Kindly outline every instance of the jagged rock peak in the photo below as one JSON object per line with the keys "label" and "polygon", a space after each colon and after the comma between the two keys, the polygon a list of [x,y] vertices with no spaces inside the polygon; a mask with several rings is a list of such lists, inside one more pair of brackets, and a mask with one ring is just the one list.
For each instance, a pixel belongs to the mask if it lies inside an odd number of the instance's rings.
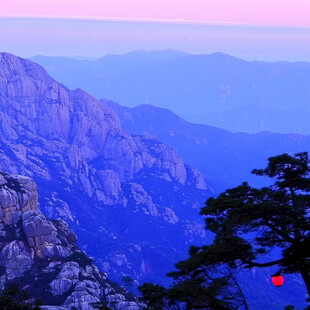
{"label": "jagged rock peak", "polygon": [[[0,53],[0,84],[1,86],[13,77],[20,76],[25,76],[27,75],[30,79],[42,81],[43,82],[49,84],[53,83],[55,81],[49,75],[43,67],[29,60],[21,58],[9,53],[3,52],[5,53]],[[26,93],[29,94],[30,92]]]}
{"label": "jagged rock peak", "polygon": [[114,283],[107,280],[105,275],[101,273],[90,258],[74,244],[77,240],[76,236],[68,227],[66,222],[59,220],[48,220],[38,208],[38,197],[36,183],[30,178],[18,175],[11,175],[0,173],[0,290],[7,288],[13,283],[18,283],[19,287],[28,291],[31,299],[40,298],[45,305],[58,306],[67,309],[77,308],[83,310],[93,309],[92,303],[101,303],[112,309],[126,309],[135,310],[140,309],[135,296],[131,295]]}
{"label": "jagged rock peak", "polygon": [[0,56],[0,112],[17,120],[18,124],[45,138],[75,145],[81,148],[82,153],[87,159],[96,156],[95,151],[102,149],[106,138],[110,129],[116,128],[120,128],[120,123],[115,113],[109,108],[103,105],[90,95],[79,89],[71,91],[63,85],[50,77],[42,67],[28,60],[23,59],[3,52]]}

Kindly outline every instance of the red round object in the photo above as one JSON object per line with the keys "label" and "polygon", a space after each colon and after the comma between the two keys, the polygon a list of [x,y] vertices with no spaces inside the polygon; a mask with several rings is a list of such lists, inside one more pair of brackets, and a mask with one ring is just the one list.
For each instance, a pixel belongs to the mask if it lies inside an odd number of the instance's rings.
{"label": "red round object", "polygon": [[279,275],[280,276],[273,276],[272,278],[272,282],[275,286],[279,287],[283,285],[284,281],[284,280],[283,276]]}

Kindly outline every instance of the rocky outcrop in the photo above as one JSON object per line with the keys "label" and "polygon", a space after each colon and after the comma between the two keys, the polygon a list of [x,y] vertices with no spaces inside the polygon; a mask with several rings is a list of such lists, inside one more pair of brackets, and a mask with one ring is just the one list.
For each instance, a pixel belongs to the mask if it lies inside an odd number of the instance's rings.
{"label": "rocky outcrop", "polygon": [[[152,135],[133,135],[123,129],[117,116],[108,106],[97,100],[80,89],[71,90],[51,78],[42,67],[32,62],[7,53],[0,53],[0,170],[13,174],[21,174],[34,178],[41,194],[40,207],[45,216],[49,218],[59,218],[74,223],[81,245],[97,259],[103,259],[102,269],[105,263],[110,264],[115,275],[121,278],[125,274],[143,280],[143,265],[145,251],[138,252],[134,249],[130,253],[127,247],[128,242],[151,248],[154,239],[158,240],[158,246],[166,248],[166,254],[169,258],[169,251],[179,251],[180,255],[188,251],[184,248],[170,248],[176,236],[186,242],[187,234],[182,229],[182,223],[189,217],[198,216],[197,207],[202,205],[209,191],[200,173],[186,164],[174,149],[167,146]],[[29,209],[23,219],[28,242],[35,246],[34,250],[38,256],[66,256],[65,241],[58,238],[52,225],[46,223],[35,210]],[[6,223],[15,223],[23,210],[15,210],[15,198],[8,193],[6,197],[8,208],[0,216],[4,218]],[[115,250],[114,242],[130,263],[130,269],[117,270],[118,265],[109,259]],[[170,260],[163,257],[162,263],[151,269],[154,274],[162,273],[163,278],[166,272],[161,266]],[[170,238],[159,239],[158,227],[165,227]],[[148,229],[148,234],[144,235],[143,230]],[[103,246],[112,243],[111,247]]]}
{"label": "rocky outcrop", "polygon": [[5,276],[6,280],[11,280],[15,278],[23,276],[26,271],[30,270],[33,262],[34,256],[33,250],[25,243],[21,241],[14,240],[4,245],[1,251],[1,265],[5,270],[5,275],[2,279],[3,282]]}
{"label": "rocky outcrop", "polygon": [[76,236],[68,227],[66,222],[59,220],[48,220],[38,208],[38,198],[36,185],[32,179],[17,175],[9,175],[0,173],[0,211],[2,215],[0,222],[1,233],[0,242],[0,290],[17,283],[21,289],[28,291],[31,299],[40,298],[43,303],[49,302],[50,306],[61,306],[67,309],[80,309],[87,310],[93,309],[92,303],[106,305],[111,309],[130,309],[135,310],[140,309],[135,296],[128,297],[126,291],[106,279],[106,275],[101,274],[90,258],[74,245],[77,240]]}
{"label": "rocky outcrop", "polygon": [[37,211],[37,203],[38,199],[37,194],[37,189],[34,181],[28,178],[20,176],[20,177],[7,176],[1,175],[0,184],[0,205],[1,209],[0,214],[0,220],[4,225],[8,225],[16,223],[20,220],[22,214],[28,211],[32,210]]}

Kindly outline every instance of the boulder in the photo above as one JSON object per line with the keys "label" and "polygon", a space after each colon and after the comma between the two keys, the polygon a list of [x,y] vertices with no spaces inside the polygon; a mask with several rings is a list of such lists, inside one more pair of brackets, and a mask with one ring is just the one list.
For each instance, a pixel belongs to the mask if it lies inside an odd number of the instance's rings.
{"label": "boulder", "polygon": [[7,244],[1,251],[1,264],[5,269],[6,276],[9,281],[15,278],[20,277],[24,274],[24,272],[31,269],[34,257],[34,253],[33,252],[26,242],[22,241],[16,241],[16,240]]}

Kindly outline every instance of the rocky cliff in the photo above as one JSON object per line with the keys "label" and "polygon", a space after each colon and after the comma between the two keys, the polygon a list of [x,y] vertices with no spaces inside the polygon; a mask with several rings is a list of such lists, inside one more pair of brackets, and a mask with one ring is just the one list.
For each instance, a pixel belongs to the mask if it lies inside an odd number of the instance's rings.
{"label": "rocky cliff", "polygon": [[200,207],[211,192],[198,170],[186,164],[174,148],[169,147],[150,135],[132,135],[123,129],[116,114],[107,106],[81,90],[70,90],[50,77],[42,67],[32,62],[3,52],[0,56],[0,169],[7,172],[26,175],[34,178],[39,188],[41,209],[48,218],[59,217],[68,221],[78,234],[80,246],[96,258],[100,268],[121,278],[125,274],[142,281],[163,278],[164,274],[172,268],[175,261],[185,256],[189,242],[201,242],[205,237],[202,223],[197,215]]}
{"label": "rocky cliff", "polygon": [[39,298],[46,305],[60,306],[66,309],[93,309],[92,303],[101,303],[112,309],[140,309],[136,298],[114,283],[107,280],[105,275],[101,273],[88,256],[75,245],[77,239],[75,234],[68,228],[68,224],[61,220],[48,220],[38,208],[38,198],[37,187],[34,181],[30,178],[18,175],[11,175],[0,173],[0,291],[12,285],[18,285],[20,289],[24,289],[30,295],[30,301]]}

